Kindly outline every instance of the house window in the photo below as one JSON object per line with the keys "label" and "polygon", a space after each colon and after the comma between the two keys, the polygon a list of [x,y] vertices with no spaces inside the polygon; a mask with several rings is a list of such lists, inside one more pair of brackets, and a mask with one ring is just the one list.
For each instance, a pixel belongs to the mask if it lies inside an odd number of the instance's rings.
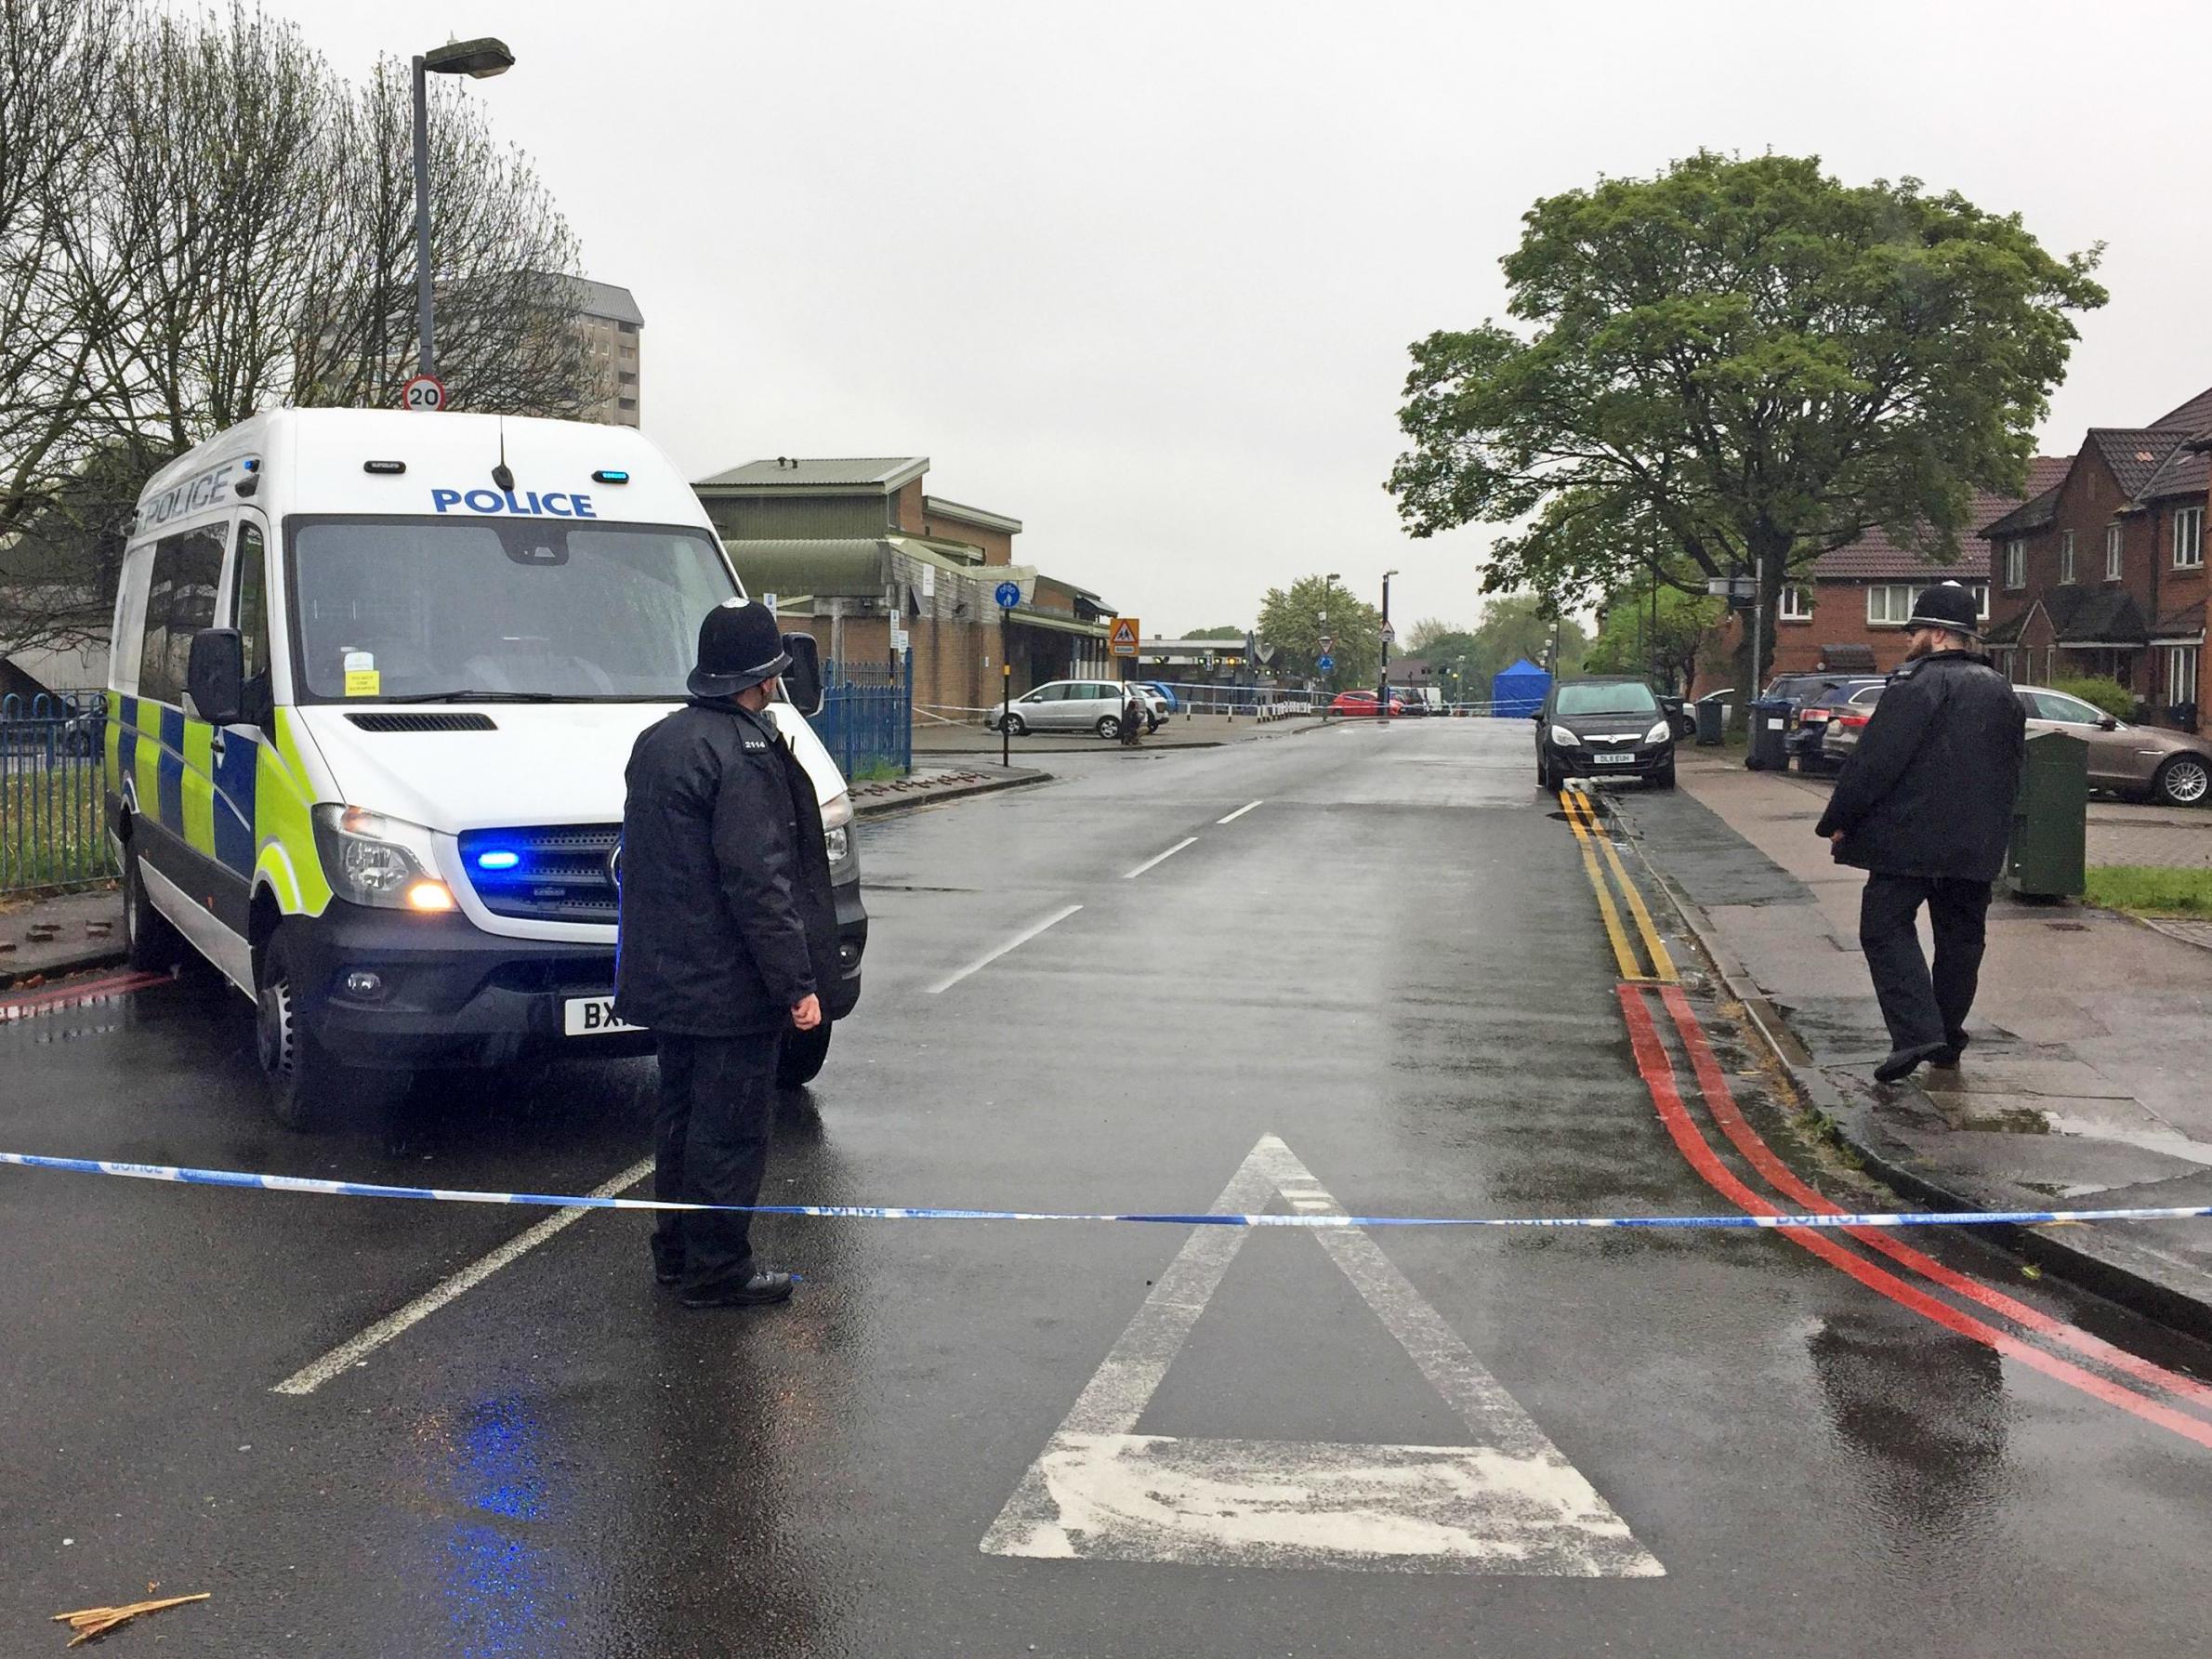
{"label": "house window", "polygon": [[2069,529],[2062,532],[2061,544],[2060,580],[2061,584],[2072,584],[2076,581],[2075,565],[2075,531]]}
{"label": "house window", "polygon": [[1779,618],[1784,621],[1810,621],[1813,607],[1813,593],[1810,585],[1789,584],[1784,586],[1780,598]]}
{"label": "house window", "polygon": [[2122,528],[2117,522],[2107,527],[2105,544],[2105,578],[2108,582],[2120,580],[2123,573],[2123,551]]}
{"label": "house window", "polygon": [[2204,562],[2204,509],[2201,506],[2179,509],[2175,516],[2173,530],[2173,562],[2176,569],[2202,569]]}
{"label": "house window", "polygon": [[2166,701],[2169,706],[2197,704],[2198,698],[2201,648],[2195,644],[2170,647],[2167,652]]}
{"label": "house window", "polygon": [[[1867,621],[1870,625],[1901,625],[1912,616],[1916,598],[1923,588],[1910,585],[1879,585],[1867,588]],[[1990,617],[1991,589],[1988,584],[1966,584],[1974,597],[1978,620],[1986,622]]]}
{"label": "house window", "polygon": [[2004,582],[2007,588],[2021,588],[2026,586],[2026,545],[2024,539],[2016,538],[2006,541],[2004,552]]}

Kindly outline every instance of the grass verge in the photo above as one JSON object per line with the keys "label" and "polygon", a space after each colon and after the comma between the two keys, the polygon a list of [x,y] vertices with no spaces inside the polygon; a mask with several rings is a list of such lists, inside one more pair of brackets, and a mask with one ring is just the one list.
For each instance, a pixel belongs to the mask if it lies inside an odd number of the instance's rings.
{"label": "grass verge", "polygon": [[2087,870],[2085,900],[2088,904],[2136,915],[2200,918],[2212,916],[2212,871],[2141,866],[2093,866]]}

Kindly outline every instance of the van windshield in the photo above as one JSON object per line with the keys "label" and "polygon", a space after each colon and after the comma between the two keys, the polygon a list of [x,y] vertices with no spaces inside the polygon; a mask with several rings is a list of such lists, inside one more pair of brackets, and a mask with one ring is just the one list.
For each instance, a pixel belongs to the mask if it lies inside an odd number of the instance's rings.
{"label": "van windshield", "polygon": [[1638,682],[1597,682],[1561,685],[1559,689],[1554,712],[1562,717],[1656,714],[1658,708],[1654,695],[1648,686]]}
{"label": "van windshield", "polygon": [[734,582],[710,536],[685,527],[548,520],[349,518],[294,519],[287,524],[295,691],[302,702],[376,700],[681,700],[702,617],[735,593]]}

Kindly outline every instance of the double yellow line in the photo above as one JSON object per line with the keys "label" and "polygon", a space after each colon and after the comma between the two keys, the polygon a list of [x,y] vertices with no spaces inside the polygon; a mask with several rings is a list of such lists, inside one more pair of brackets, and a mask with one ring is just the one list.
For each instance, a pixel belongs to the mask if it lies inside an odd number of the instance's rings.
{"label": "double yellow line", "polygon": [[[1603,921],[1623,981],[1673,983],[1679,980],[1676,967],[1635,884],[1629,878],[1610,838],[1602,834],[1590,803],[1581,790],[1561,788],[1559,798],[1580,845],[1586,873],[1599,902]],[[1647,974],[1631,942],[1614,898],[1598,862],[1600,849],[1640,937],[1652,966]]]}

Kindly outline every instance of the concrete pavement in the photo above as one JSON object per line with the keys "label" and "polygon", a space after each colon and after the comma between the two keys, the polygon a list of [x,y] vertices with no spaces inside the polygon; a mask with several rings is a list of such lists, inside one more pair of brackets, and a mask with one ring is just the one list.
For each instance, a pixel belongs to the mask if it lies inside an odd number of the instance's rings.
{"label": "concrete pavement", "polygon": [[[763,1246],[807,1278],[789,1308],[756,1315],[687,1313],[650,1284],[641,1218],[432,1205],[0,1171],[0,1652],[50,1638],[52,1611],[138,1594],[146,1580],[216,1599],[125,1635],[181,1654],[1589,1654],[2197,1650],[2212,1414],[2189,1389],[2212,1355],[1947,1231],[1916,1236],[1919,1268],[1856,1241],[1732,1232],[1288,1230],[770,1218]],[[1464,721],[1368,727],[1192,753],[1069,759],[1050,783],[866,823],[861,839],[874,919],[865,996],[813,1091],[785,1103],[768,1196],[796,1202],[1423,1215],[1684,1214],[1784,1203],[1783,1156],[1843,1202],[1878,1198],[1799,1140],[1718,998],[1651,971],[1693,952],[1530,783],[1525,728]],[[0,1026],[0,1146],[321,1176],[574,1193],[623,1181],[645,1151],[651,1066],[575,1059],[532,1076],[453,1077],[419,1090],[404,1152],[364,1129],[309,1139],[276,1131],[260,1107],[242,1002],[204,978]],[[354,1355],[304,1392],[271,1391],[336,1353]]]}
{"label": "concrete pavement", "polygon": [[[1836,864],[1813,831],[1827,788],[1684,753],[1679,798],[1620,793],[1617,806],[1681,894],[1701,910],[1716,942],[1779,1016],[1858,1149],[1951,1206],[1993,1209],[2150,1206],[2212,1203],[2212,977],[2201,947],[2103,912],[1999,899],[1993,908],[1972,1047],[1959,1070],[1924,1069],[1912,1085],[1874,1086],[1870,1070],[1889,1047],[1855,937],[1862,872]],[[2212,1334],[2212,1234],[2191,1223],[2048,1231],[2024,1242],[2042,1258],[2200,1331]],[[2212,840],[2187,823],[2121,823],[2102,831]]]}

